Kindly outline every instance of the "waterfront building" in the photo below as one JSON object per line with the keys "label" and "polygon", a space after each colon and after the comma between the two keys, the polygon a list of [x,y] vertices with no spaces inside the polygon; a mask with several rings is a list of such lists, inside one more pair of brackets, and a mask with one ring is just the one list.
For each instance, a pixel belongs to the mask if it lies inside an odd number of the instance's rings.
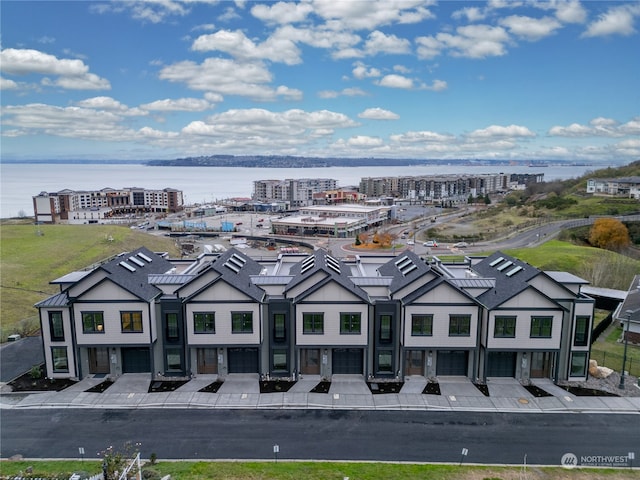
{"label": "waterfront building", "polygon": [[47,378],[83,378],[90,375],[118,376],[125,373],[144,372],[154,379],[212,374],[222,379],[233,373],[251,373],[285,378],[313,375],[329,379],[336,373],[378,378],[458,376],[481,382],[493,377],[510,377],[525,382],[537,376],[557,381],[586,379],[595,301],[580,291],[587,282],[566,272],[545,272],[500,251],[486,257],[468,257],[451,264],[434,257],[428,261],[407,250],[395,255],[355,254],[341,259],[320,248],[311,254],[282,254],[256,260],[233,248],[219,254],[204,254],[193,260],[174,260],[142,247],[85,270],[70,273],[51,282],[60,286],[60,292],[38,303]]}
{"label": "waterfront building", "polygon": [[337,187],[337,180],[326,178],[303,178],[299,179],[271,180],[260,180],[254,181],[254,189],[252,197],[253,201],[262,202],[288,201],[290,208],[312,205],[314,194],[330,190],[335,190]]}
{"label": "waterfront building", "polygon": [[43,192],[33,197],[34,213],[36,222],[47,223],[103,223],[115,216],[126,215],[137,215],[147,213],[174,213],[183,210],[183,195],[182,191],[170,188],[160,189],[162,190],[133,187],[118,190],[110,188],[88,191],[78,191],[67,189],[51,193]]}

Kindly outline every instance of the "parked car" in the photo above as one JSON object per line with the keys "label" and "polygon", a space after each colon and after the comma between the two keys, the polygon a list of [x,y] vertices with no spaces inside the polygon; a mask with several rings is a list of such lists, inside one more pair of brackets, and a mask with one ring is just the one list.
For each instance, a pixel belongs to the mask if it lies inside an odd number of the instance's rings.
{"label": "parked car", "polygon": [[458,242],[453,245],[453,247],[458,248],[464,248],[468,247],[468,243],[466,242]]}
{"label": "parked car", "polygon": [[415,244],[413,240],[409,240],[405,243],[408,245],[413,245]]}
{"label": "parked car", "polygon": [[435,240],[430,240],[423,243],[423,246],[428,247],[438,247],[437,241]]}

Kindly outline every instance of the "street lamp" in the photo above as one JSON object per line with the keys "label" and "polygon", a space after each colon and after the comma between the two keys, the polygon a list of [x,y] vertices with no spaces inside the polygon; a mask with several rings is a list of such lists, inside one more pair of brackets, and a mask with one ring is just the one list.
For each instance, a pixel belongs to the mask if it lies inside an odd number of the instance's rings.
{"label": "street lamp", "polygon": [[627,320],[627,324],[626,335],[623,327],[624,344],[623,359],[622,370],[620,380],[619,389],[625,390],[625,375],[626,361],[628,341],[628,335],[630,323],[630,318],[633,312],[632,310],[626,310],[625,315]]}

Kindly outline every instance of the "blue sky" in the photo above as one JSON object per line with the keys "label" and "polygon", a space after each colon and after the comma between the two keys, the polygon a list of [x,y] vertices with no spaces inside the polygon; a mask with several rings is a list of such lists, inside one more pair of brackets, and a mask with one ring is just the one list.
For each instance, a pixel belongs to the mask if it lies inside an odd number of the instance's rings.
{"label": "blue sky", "polygon": [[462,159],[567,160],[585,162],[626,163],[640,159],[640,2],[542,1],[437,2],[429,0],[310,0],[301,2],[132,0],[119,1],[4,1],[0,4],[2,28],[0,62],[2,157],[6,159],[151,159],[220,154]]}

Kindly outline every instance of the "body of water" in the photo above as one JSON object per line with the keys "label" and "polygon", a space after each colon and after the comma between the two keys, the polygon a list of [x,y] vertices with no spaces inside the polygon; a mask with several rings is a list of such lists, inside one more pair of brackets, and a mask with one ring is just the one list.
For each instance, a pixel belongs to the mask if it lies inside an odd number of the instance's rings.
{"label": "body of water", "polygon": [[337,180],[340,187],[358,186],[362,177],[393,176],[410,176],[444,174],[521,173],[544,173],[546,181],[574,178],[601,167],[592,165],[586,166],[552,166],[541,168],[518,166],[498,166],[438,165],[387,167],[274,168],[194,167],[153,167],[136,164],[1,164],[0,218],[17,216],[23,213],[29,216],[34,215],[32,197],[44,191],[52,193],[65,189],[78,190],[97,190],[108,187],[116,189],[135,187],[150,189],[175,188],[183,191],[186,203],[211,203],[217,200],[235,197],[250,197],[253,191],[253,181],[266,179],[309,178],[332,178]]}

